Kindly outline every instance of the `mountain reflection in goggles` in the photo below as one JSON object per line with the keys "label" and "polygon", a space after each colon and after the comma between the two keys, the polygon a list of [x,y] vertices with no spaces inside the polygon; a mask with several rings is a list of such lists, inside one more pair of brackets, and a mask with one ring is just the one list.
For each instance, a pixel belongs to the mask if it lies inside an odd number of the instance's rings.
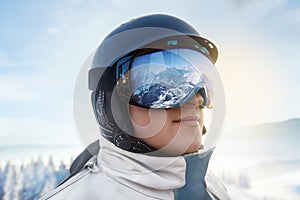
{"label": "mountain reflection in goggles", "polygon": [[129,103],[135,105],[148,108],[153,108],[162,109],[179,107],[187,103],[198,93],[202,96],[204,100],[201,107],[211,107],[212,88],[209,84],[210,82],[206,74],[207,69],[213,66],[207,58],[200,53],[189,49],[173,49],[169,50],[160,50],[136,56],[135,55],[128,57],[125,62],[122,58],[117,64],[118,83],[117,84],[118,93],[129,98],[130,99]]}

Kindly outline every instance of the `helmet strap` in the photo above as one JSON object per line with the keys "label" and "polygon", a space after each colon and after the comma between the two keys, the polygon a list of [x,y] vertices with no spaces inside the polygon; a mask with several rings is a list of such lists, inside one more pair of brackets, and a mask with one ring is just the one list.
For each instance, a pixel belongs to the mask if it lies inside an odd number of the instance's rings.
{"label": "helmet strap", "polygon": [[[120,148],[131,152],[138,153],[146,153],[156,151],[156,149],[148,145],[144,142],[133,136],[127,133],[133,133],[133,130],[129,115],[128,110],[126,106],[124,106],[126,102],[123,102],[118,98],[113,97],[111,92],[98,91],[96,94],[92,94],[92,98],[94,98],[93,103],[94,112],[101,129],[101,134],[116,146]],[[114,101],[113,106],[117,106],[118,116],[114,116],[112,112],[112,99]],[[126,130],[124,131],[117,125],[119,124],[124,128],[125,126]],[[118,120],[118,124],[115,121],[114,117],[118,117],[116,120]]]}

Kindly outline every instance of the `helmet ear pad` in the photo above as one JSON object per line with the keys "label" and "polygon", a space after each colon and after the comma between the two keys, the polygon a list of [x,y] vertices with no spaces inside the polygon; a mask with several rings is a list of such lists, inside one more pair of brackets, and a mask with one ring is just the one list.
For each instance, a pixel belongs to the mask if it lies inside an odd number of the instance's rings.
{"label": "helmet ear pad", "polygon": [[112,133],[114,128],[114,124],[112,120],[111,122],[109,115],[107,114],[110,108],[107,108],[107,106],[105,106],[105,91],[93,91],[91,95],[91,100],[94,113],[94,114],[99,126],[100,126],[100,131],[103,136],[111,141],[110,138],[112,137]]}
{"label": "helmet ear pad", "polygon": [[128,103],[114,95],[110,92],[104,91],[97,91],[92,93],[92,100],[94,112],[98,123],[100,126],[102,136],[111,142],[118,147],[125,150],[137,153],[144,153],[156,151],[156,149],[139,140],[139,139],[132,136],[133,132],[132,124],[130,120],[128,108]]}
{"label": "helmet ear pad", "polygon": [[102,128],[112,132],[114,128],[118,127],[124,132],[131,134],[133,133],[132,123],[131,122],[129,114],[128,107],[125,102],[122,102],[117,96],[113,95],[112,96],[112,92],[104,91],[93,91],[91,95],[91,100],[94,113],[98,123]]}
{"label": "helmet ear pad", "polygon": [[129,100],[125,98],[120,97],[116,92],[106,92],[105,95],[105,107],[109,109],[109,112],[107,109],[108,118],[126,134],[134,136],[133,134],[134,132],[133,126],[132,124],[128,106],[129,104]]}

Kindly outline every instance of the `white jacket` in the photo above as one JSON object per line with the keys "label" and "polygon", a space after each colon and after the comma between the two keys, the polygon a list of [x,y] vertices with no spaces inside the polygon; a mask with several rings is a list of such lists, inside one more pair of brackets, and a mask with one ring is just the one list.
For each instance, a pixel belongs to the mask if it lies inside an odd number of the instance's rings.
{"label": "white jacket", "polygon": [[[185,183],[186,162],[183,156],[175,157],[153,157],[141,154],[132,153],[118,148],[114,145],[102,137],[99,142],[101,147],[97,157],[92,158],[87,164],[86,168],[55,189],[44,196],[40,199],[62,200],[73,199],[85,200],[96,199],[102,200],[107,199],[116,200],[120,199],[141,200],[165,199],[170,200],[174,199],[174,190],[183,187]],[[211,199],[218,199],[225,200],[230,199],[224,187],[216,178],[213,174],[208,172],[205,177],[206,189]]]}

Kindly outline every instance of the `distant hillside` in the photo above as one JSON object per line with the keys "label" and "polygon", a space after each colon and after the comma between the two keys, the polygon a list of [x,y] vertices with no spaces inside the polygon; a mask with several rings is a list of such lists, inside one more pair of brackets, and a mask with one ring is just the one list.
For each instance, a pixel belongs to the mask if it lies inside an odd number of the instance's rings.
{"label": "distant hillside", "polygon": [[294,160],[277,160],[260,162],[253,166],[248,167],[252,169],[248,172],[251,176],[256,177],[261,177],[259,178],[277,175],[282,175],[286,173],[289,173],[294,171],[298,171],[299,169],[300,164],[300,160],[298,159]]}
{"label": "distant hillside", "polygon": [[252,132],[261,133],[265,133],[282,134],[286,133],[290,131],[293,131],[293,133],[299,135],[300,133],[300,118],[296,118],[294,119],[290,119],[285,121],[279,122],[264,123],[262,124],[251,126],[246,127],[238,130],[240,132],[242,131],[246,133]]}
{"label": "distant hillside", "polygon": [[[225,133],[224,135],[222,144],[224,148],[234,148],[234,150],[238,150],[246,155],[260,156],[265,155],[269,157],[274,157],[280,159],[287,159],[300,158],[300,119],[292,119],[285,121],[279,122],[267,123],[245,127],[237,130]],[[227,145],[230,143],[230,147]]]}
{"label": "distant hillside", "polygon": [[236,130],[231,133],[236,134],[245,134],[249,133],[256,134],[260,133],[260,134],[264,133],[269,134],[286,134],[286,133],[291,131],[295,134],[299,135],[300,133],[300,118],[294,118],[296,119],[291,119],[284,121],[280,122],[276,122],[266,123],[255,125],[249,126]]}
{"label": "distant hillside", "polygon": [[46,157],[46,160],[50,155],[52,156],[58,160],[61,160],[70,161],[71,157],[76,157],[83,149],[83,147],[79,145],[9,145],[5,146],[0,146],[0,163],[6,161],[26,161],[33,159],[37,159],[38,156]]}

